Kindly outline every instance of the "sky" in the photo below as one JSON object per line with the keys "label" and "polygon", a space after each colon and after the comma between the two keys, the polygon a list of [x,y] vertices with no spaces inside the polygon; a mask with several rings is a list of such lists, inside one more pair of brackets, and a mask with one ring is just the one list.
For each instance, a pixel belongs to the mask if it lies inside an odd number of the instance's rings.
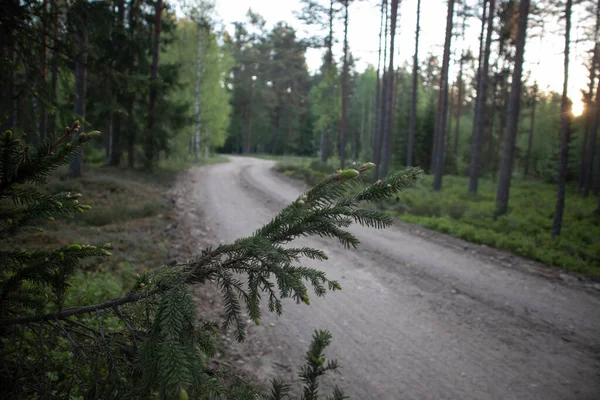
{"label": "sky", "polygon": [[[562,92],[563,78],[563,70],[564,28],[556,23],[556,16],[544,19],[546,26],[543,38],[529,38],[526,46],[524,72],[531,71],[531,79],[536,79],[541,89]],[[216,0],[216,18],[225,26],[228,31],[233,32],[233,22],[246,20],[246,12],[250,8],[264,17],[269,28],[279,21],[285,21],[299,32],[299,36],[307,36],[315,33],[315,29],[305,26],[293,15],[294,11],[299,11],[301,7],[299,0]],[[380,10],[376,0],[363,0],[354,2],[349,9],[349,28],[348,37],[350,50],[354,56],[359,58],[356,69],[363,70],[368,64],[377,65]],[[447,0],[421,0],[421,30],[419,50],[421,61],[430,52],[442,57],[447,8]],[[574,114],[578,114],[582,107],[580,89],[585,88],[587,84],[587,72],[582,63],[589,57],[586,53],[588,44],[580,42],[582,25],[577,22],[579,17],[576,8],[573,22],[570,76],[568,91],[573,103]],[[411,66],[414,49],[414,40],[417,0],[401,0],[396,46],[397,50],[395,57],[398,65],[406,62]],[[478,19],[472,18],[467,21],[464,37],[453,37],[452,47],[456,52],[456,58],[460,55],[461,49],[470,49],[477,57],[479,36],[481,26]],[[310,70],[317,71],[322,61],[322,50],[309,49],[307,53],[307,63]],[[335,57],[339,59],[342,55],[343,26],[340,20],[334,27],[334,34],[339,41],[334,48]],[[456,75],[458,66],[451,65],[451,76]],[[474,4],[474,0],[468,2]]]}

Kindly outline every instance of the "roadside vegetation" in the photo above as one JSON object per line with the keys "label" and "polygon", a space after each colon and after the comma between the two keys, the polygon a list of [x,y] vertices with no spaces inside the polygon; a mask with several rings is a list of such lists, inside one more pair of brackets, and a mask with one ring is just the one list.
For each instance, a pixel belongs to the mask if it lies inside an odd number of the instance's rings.
{"label": "roadside vegetation", "polygon": [[[595,211],[596,199],[592,197],[585,198],[577,194],[574,184],[567,189],[563,231],[561,236],[554,239],[549,234],[552,222],[556,192],[555,185],[547,184],[537,180],[515,179],[511,188],[511,207],[506,215],[496,216],[495,211],[496,183],[489,179],[481,179],[478,193],[474,196],[465,191],[469,177],[449,175],[445,177],[444,190],[437,192],[432,189],[433,176],[427,175],[416,186],[403,192],[395,199],[378,203],[377,207],[404,221],[457,237],[470,242],[507,250],[519,256],[595,278],[600,279],[600,218]],[[334,170],[333,163],[324,163],[306,158],[302,161],[280,162],[275,166],[275,170],[293,178],[300,179],[312,185]]]}

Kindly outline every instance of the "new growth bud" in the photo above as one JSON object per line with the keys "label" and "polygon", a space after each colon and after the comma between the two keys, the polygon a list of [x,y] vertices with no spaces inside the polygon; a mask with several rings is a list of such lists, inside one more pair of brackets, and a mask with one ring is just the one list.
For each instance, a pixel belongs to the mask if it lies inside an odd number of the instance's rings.
{"label": "new growth bud", "polygon": [[358,171],[354,169],[347,169],[339,172],[339,177],[343,180],[350,180],[355,178],[360,175],[359,171]]}
{"label": "new growth bud", "polygon": [[365,171],[372,169],[376,166],[373,162],[368,162],[363,164],[361,169]]}

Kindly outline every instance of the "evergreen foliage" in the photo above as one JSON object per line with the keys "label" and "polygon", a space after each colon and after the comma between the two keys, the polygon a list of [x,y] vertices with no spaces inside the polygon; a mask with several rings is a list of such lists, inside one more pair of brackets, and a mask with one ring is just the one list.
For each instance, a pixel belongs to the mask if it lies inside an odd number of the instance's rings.
{"label": "evergreen foliage", "polygon": [[[282,399],[291,393],[289,385],[274,380],[270,395],[251,386],[226,369],[212,368],[208,361],[222,351],[217,341],[218,330],[233,327],[237,341],[244,341],[246,333],[244,310],[257,325],[261,322],[261,297],[267,298],[269,312],[283,313],[282,299],[291,298],[310,306],[309,288],[318,296],[341,289],[339,283],[328,279],[322,271],[302,266],[302,258],[326,260],[328,256],[318,248],[285,246],[300,236],[336,237],[346,248],[356,247],[360,241],[346,229],[353,223],[379,228],[392,225],[390,215],[360,207],[363,202],[380,201],[414,184],[420,177],[420,169],[412,168],[389,176],[373,185],[346,195],[349,189],[360,187],[360,175],[374,167],[373,163],[364,163],[358,170],[349,169],[333,173],[280,212],[273,220],[248,237],[204,251],[194,261],[157,269],[141,275],[125,295],[96,304],[65,304],[65,298],[77,276],[80,259],[110,256],[109,245],[100,246],[73,244],[52,250],[21,251],[17,249],[0,249],[0,257],[3,261],[0,277],[0,379],[5,395],[10,398],[68,397],[79,398],[201,398],[211,397],[243,399],[260,398]],[[17,235],[20,229],[33,228],[40,218],[60,217],[90,209],[78,201],[79,194],[68,193],[53,195],[44,192],[45,178],[58,166],[67,163],[97,132],[78,134],[79,125],[78,121],[62,136],[50,136],[36,147],[31,147],[7,132],[3,135],[0,150],[1,235]],[[337,368],[336,361],[326,361],[324,351],[333,339],[327,331],[316,331],[306,357],[306,364],[300,372],[304,399],[319,399],[319,381],[324,374]],[[189,286],[215,281],[221,289],[225,307],[225,317],[220,326],[198,316]],[[344,399],[342,391],[336,388],[329,398]]]}

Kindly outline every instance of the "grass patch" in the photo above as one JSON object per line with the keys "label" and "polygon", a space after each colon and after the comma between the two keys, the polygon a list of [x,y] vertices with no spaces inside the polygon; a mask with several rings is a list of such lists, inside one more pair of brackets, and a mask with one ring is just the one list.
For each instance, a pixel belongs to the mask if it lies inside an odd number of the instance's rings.
{"label": "grass patch", "polygon": [[[418,185],[398,195],[398,199],[385,202],[377,206],[404,221],[457,237],[475,243],[507,250],[523,257],[586,275],[595,279],[600,279],[600,218],[594,211],[598,201],[595,197],[582,198],[573,187],[568,188],[562,232],[560,238],[552,239],[550,234],[555,205],[556,187],[539,181],[514,179],[511,188],[508,215],[497,217],[494,212],[497,184],[490,180],[480,180],[478,196],[471,196],[468,192],[468,177],[445,176],[443,191],[437,192],[432,191],[433,181],[432,176],[426,176]],[[279,163],[275,170],[313,185],[336,168],[313,161],[305,162]]]}

